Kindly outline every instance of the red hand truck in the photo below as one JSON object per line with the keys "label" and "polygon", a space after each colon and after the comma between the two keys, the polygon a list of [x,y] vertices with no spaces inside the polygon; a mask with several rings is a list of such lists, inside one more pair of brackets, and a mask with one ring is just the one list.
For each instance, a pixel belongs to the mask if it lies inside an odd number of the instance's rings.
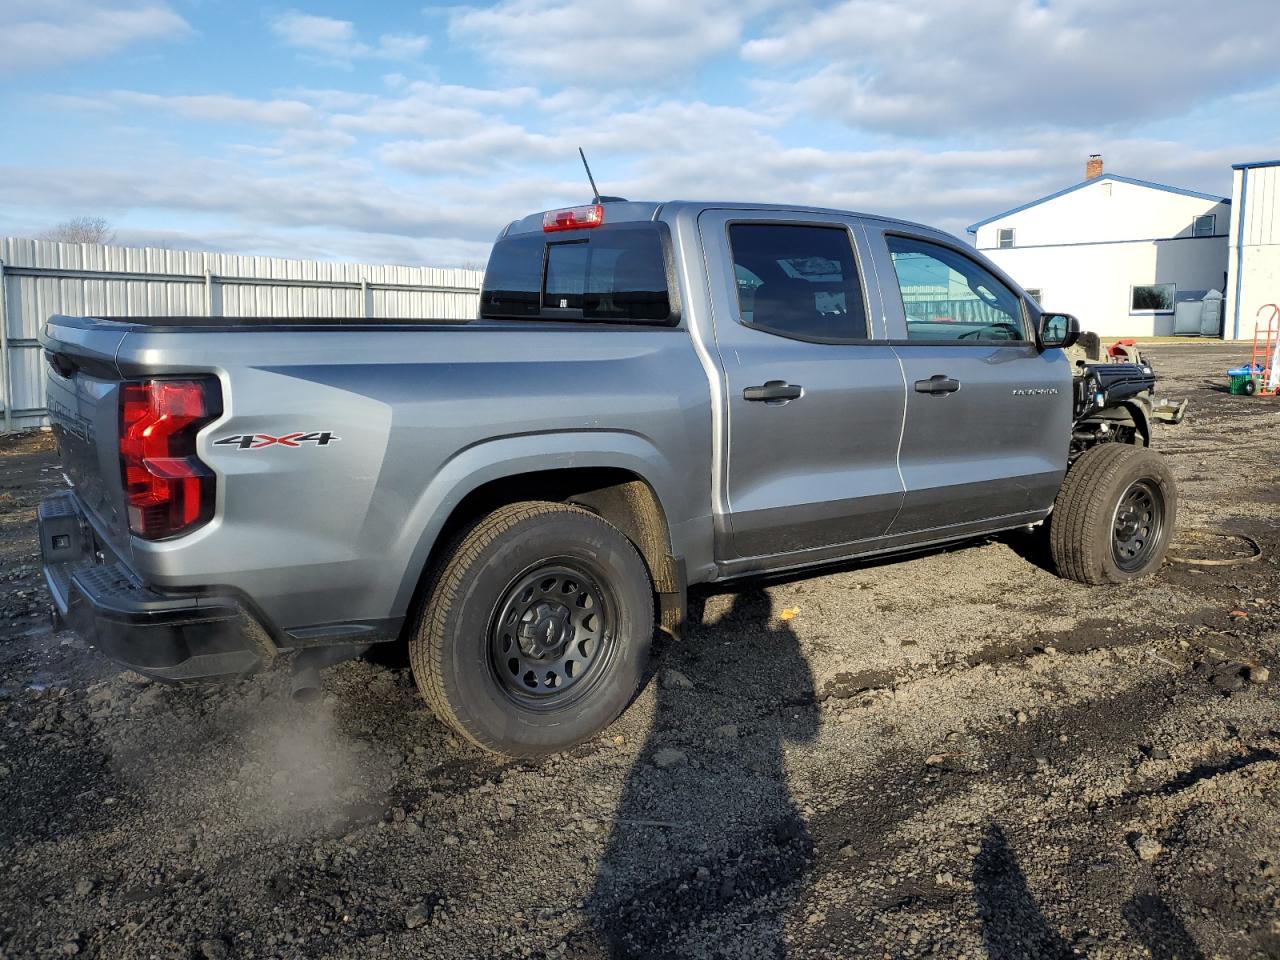
{"label": "red hand truck", "polygon": [[1277,354],[1280,349],[1280,305],[1269,304],[1259,308],[1258,315],[1269,309],[1270,313],[1265,325],[1261,322],[1255,324],[1253,348],[1250,366],[1256,372],[1253,379],[1256,395],[1274,397],[1280,393],[1280,366],[1277,362]]}

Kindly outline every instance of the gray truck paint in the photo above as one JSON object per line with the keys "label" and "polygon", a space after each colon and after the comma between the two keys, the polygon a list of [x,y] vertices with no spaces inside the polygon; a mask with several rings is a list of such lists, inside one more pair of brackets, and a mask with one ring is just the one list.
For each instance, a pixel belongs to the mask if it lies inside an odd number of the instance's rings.
{"label": "gray truck paint", "polygon": [[[928,345],[906,341],[905,317],[882,234],[887,230],[962,247],[960,241],[926,227],[836,211],[762,205],[625,203],[608,205],[608,221],[657,218],[671,229],[673,286],[681,321],[673,327],[484,320],[466,324],[172,326],[53,317],[42,334],[46,347],[87,361],[72,379],[49,370],[52,417],[63,429],[69,474],[96,530],[146,583],[161,589],[228,587],[243,593],[277,630],[323,637],[327,626],[404,618],[432,544],[464,496],[490,481],[537,471],[587,467],[621,468],[645,480],[662,503],[672,548],[691,584],[943,541],[1044,519],[1066,470],[1071,422],[1071,369],[1062,352],[1023,344]],[[225,412],[199,435],[199,456],[218,476],[216,515],[205,527],[171,541],[150,542],[128,536],[123,525],[115,428],[116,380],[166,374],[209,374],[220,380]],[[835,224],[849,229],[867,296],[868,342],[831,345],[783,338],[741,324],[724,225],[743,220]],[[341,439],[330,444],[243,450],[214,444],[220,437],[257,433],[277,436],[295,431],[329,431]],[[743,388],[770,380],[804,385],[803,397],[780,405],[744,401]],[[911,384],[937,373],[959,378],[964,388],[946,397],[915,393]],[[541,231],[541,214],[511,224],[506,233]],[[976,252],[963,248],[1016,290],[1017,286]]]}

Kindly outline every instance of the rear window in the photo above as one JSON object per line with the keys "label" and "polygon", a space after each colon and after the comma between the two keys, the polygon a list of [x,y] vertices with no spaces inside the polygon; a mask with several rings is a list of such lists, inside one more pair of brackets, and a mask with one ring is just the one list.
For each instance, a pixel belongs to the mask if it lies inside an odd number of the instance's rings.
{"label": "rear window", "polygon": [[486,272],[481,298],[481,316],[487,318],[530,318],[627,322],[669,322],[672,318],[665,257],[665,225],[645,222],[611,225],[568,235],[521,234],[499,240],[495,245]]}

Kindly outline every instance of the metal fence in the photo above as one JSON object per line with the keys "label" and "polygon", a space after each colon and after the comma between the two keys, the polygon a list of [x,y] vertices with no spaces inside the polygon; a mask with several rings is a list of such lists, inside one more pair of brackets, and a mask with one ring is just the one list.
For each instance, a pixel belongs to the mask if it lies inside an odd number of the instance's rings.
{"label": "metal fence", "polygon": [[482,273],[474,270],[338,263],[149,248],[132,248],[8,238],[0,240],[0,373],[4,431],[41,425],[45,420],[43,361],[37,338],[39,328],[51,314],[115,316],[209,316],[342,317],[378,319],[445,319],[474,316]]}
{"label": "metal fence", "polygon": [[1008,314],[975,298],[957,299],[914,299],[904,296],[904,303],[908,320],[939,320],[946,318],[957,322],[995,324],[1008,320]]}

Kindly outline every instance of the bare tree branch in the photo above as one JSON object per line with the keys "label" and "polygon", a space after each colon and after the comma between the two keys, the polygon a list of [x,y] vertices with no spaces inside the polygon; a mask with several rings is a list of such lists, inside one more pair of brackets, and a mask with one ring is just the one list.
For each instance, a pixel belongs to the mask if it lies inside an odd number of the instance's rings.
{"label": "bare tree branch", "polygon": [[39,239],[63,242],[80,243],[109,244],[114,241],[116,234],[108,220],[101,217],[80,216],[63,221],[40,235]]}

